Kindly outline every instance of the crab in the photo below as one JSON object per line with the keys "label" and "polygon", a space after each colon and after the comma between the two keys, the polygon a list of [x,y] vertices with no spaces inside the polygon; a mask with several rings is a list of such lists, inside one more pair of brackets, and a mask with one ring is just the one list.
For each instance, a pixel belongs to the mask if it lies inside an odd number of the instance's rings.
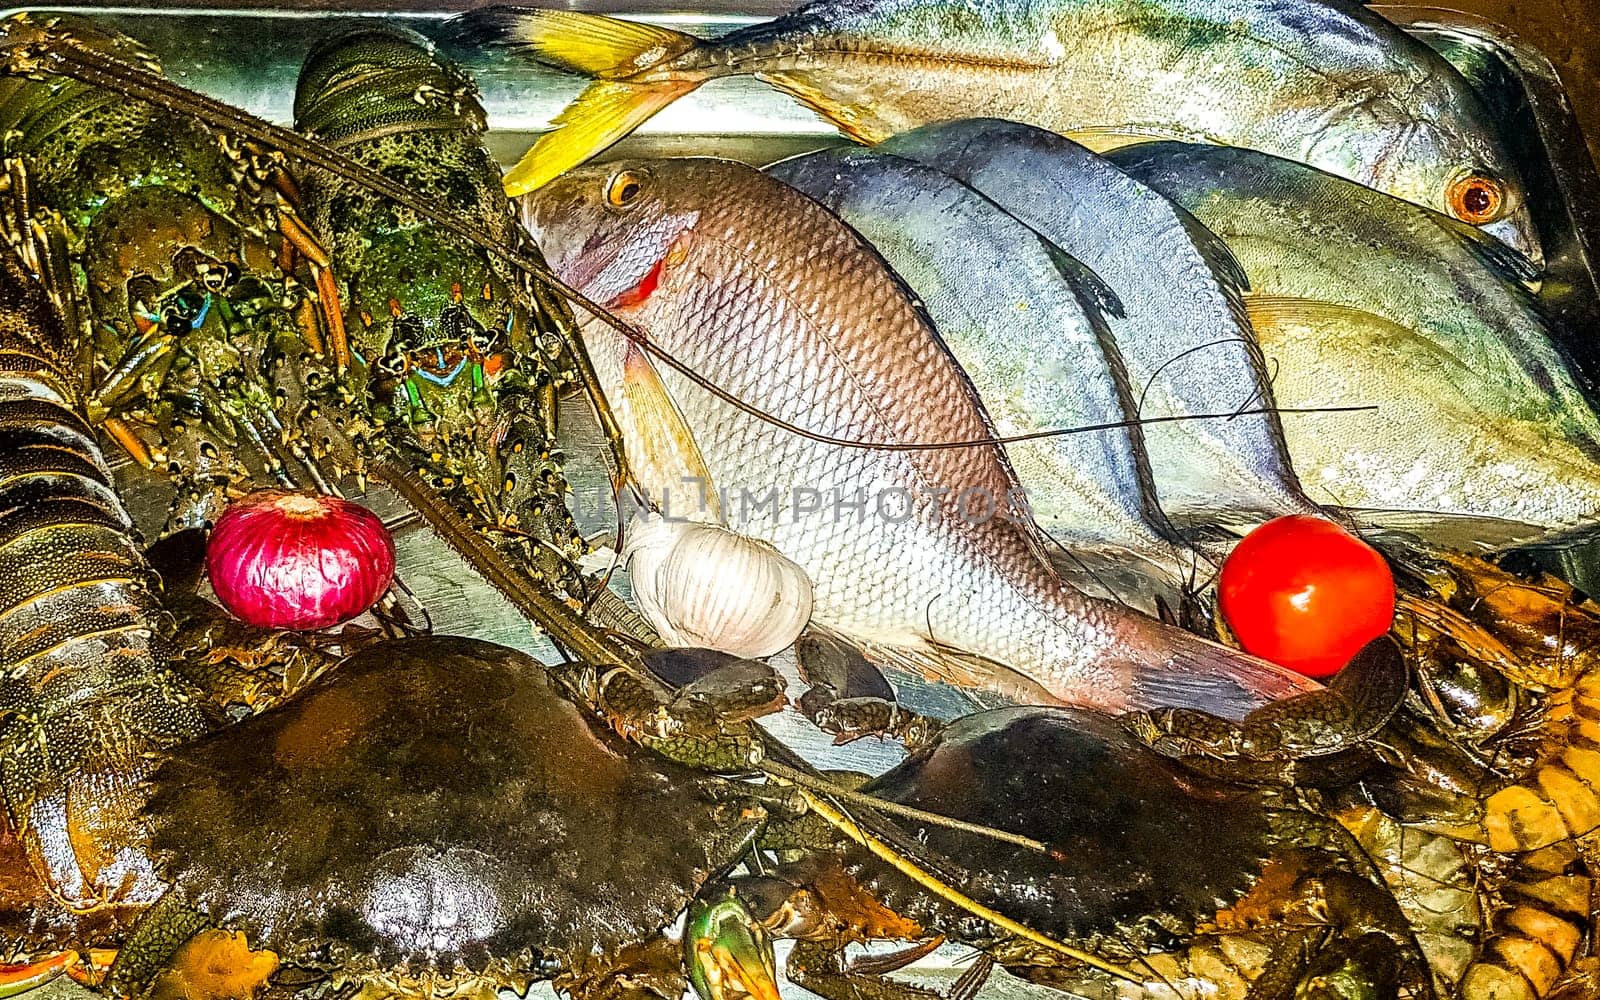
{"label": "crab", "polygon": [[[171,889],[132,932],[113,971],[112,988],[135,996],[196,995],[247,997],[267,987],[326,980],[378,995],[484,997],[544,980],[576,998],[679,997],[686,987],[678,945],[667,932],[702,886],[738,863],[786,795],[682,765],[619,735],[547,668],[521,652],[468,638],[418,637],[369,646],[285,704],[169,753],[154,773],[147,813],[158,870]],[[662,723],[666,700],[623,728],[649,727],[657,737],[685,737]],[[612,690],[616,678],[590,677],[589,690]]]}
{"label": "crab", "polygon": [[[860,668],[819,670],[817,658],[807,664],[808,677],[825,673],[830,690],[801,699],[837,734],[858,739],[864,719],[878,719],[921,742],[900,765],[861,784],[840,811],[883,809],[905,825],[923,868],[911,876],[877,850],[833,836],[780,856],[783,863],[763,873],[730,877],[703,893],[691,916],[685,952],[704,1000],[730,1000],[751,989],[700,955],[768,953],[771,936],[796,940],[785,968],[789,979],[825,997],[910,1000],[929,991],[881,976],[948,939],[979,949],[986,957],[954,983],[952,996],[967,998],[982,984],[990,960],[1021,977],[1049,984],[1081,984],[1086,971],[1106,989],[1118,978],[1177,996],[1217,995],[1214,970],[1200,970],[1197,954],[1254,955],[1257,965],[1230,973],[1253,998],[1335,995],[1316,992],[1354,985],[1376,996],[1432,996],[1432,984],[1412,929],[1374,867],[1344,829],[1262,776],[1288,771],[1292,759],[1355,754],[1406,695],[1404,664],[1394,644],[1375,644],[1358,657],[1349,679],[1290,713],[1281,706],[1236,728],[1254,740],[1222,739],[1218,721],[1160,712],[1120,718],[1075,708],[1022,706],[988,710],[941,725],[840,685]],[[846,947],[886,939],[915,942],[900,955],[848,962]],[[740,967],[762,968],[767,958],[741,961]],[[1235,764],[1246,782],[1222,776]]]}

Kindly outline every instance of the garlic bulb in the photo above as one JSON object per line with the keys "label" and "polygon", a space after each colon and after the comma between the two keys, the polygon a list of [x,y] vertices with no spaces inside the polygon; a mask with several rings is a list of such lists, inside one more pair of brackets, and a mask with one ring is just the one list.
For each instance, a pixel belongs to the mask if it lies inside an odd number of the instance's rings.
{"label": "garlic bulb", "polygon": [[656,514],[644,514],[631,522],[624,554],[630,570],[634,596],[642,612],[668,643],[680,646],[702,646],[745,657],[769,656],[791,645],[810,619],[813,601],[813,585],[803,569],[767,543],[714,524],[667,520]]}

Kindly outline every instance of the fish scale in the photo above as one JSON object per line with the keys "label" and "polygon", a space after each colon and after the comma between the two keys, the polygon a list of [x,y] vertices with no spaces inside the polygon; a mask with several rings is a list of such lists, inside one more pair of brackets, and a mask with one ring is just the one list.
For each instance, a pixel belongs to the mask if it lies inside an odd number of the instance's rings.
{"label": "fish scale", "polygon": [[[908,291],[861,238],[814,202],[747,166],[713,159],[635,161],[577,170],[521,202],[522,218],[563,276],[604,274],[611,260],[639,258],[641,241],[653,248],[630,278],[613,267],[604,281],[579,282],[595,301],[616,301],[665,257],[658,286],[643,301],[614,310],[693,371],[783,421],[838,440],[902,444],[983,440],[992,436],[983,405]],[[849,497],[864,489],[871,504],[890,491],[915,491],[915,517],[820,513],[797,518],[792,510],[734,509],[728,519],[739,529],[773,544],[813,577],[817,621],[863,641],[908,648],[956,678],[975,667],[940,657],[945,645],[1006,665],[1032,681],[1023,685],[1003,669],[964,675],[968,682],[1112,709],[1180,703],[1236,715],[1265,700],[1309,689],[1311,682],[1110,602],[1090,598],[1068,587],[1051,570],[1032,525],[1004,518],[963,520],[957,507],[960,490],[979,489],[1002,501],[1017,485],[998,445],[899,451],[850,447],[811,440],[754,417],[663,368],[660,377],[719,488],[763,493],[796,485]],[[584,335],[608,398],[622,396],[627,342],[608,326],[590,319]],[[631,449],[645,438],[619,413]],[[643,484],[655,496],[671,481]],[[648,456],[639,456],[639,469],[655,469]],[[609,198],[632,191],[621,207]]]}
{"label": "fish scale", "polygon": [[[1100,304],[1098,281],[994,203],[935,169],[874,150],[830,149],[774,164],[767,172],[816,199],[867,238],[925,303],[947,347],[976,387],[999,431],[1008,437],[1063,426],[1111,425],[1129,417],[1129,388]],[[1196,556],[1186,559],[1158,508],[1145,453],[1143,427],[1110,427],[1096,432],[1009,443],[1004,450],[1027,494],[1029,509],[1050,538],[1088,566],[1107,567],[1083,575],[1122,599],[1144,606],[1158,595],[1177,600]],[[1069,278],[1068,267],[1084,276]]]}
{"label": "fish scale", "polygon": [[[1271,387],[1241,299],[1248,286],[1245,276],[1221,242],[1188,213],[1078,144],[1045,130],[1005,121],[977,120],[925,127],[890,139],[880,149],[925,163],[974,188],[1098,273],[1120,297],[1121,313],[1106,318],[1132,381],[1136,410],[1129,417],[1193,416],[1272,407]],[[1247,528],[1276,516],[1319,512],[1297,483],[1276,413],[1155,424],[1142,428],[1162,509],[1178,524]]]}
{"label": "fish scale", "polygon": [[595,78],[507,176],[508,192],[524,194],[607,147],[667,105],[712,79],[749,74],[802,102],[850,137],[870,145],[924,124],[996,116],[1051,129],[1108,148],[1158,137],[1253,148],[1302,161],[1480,225],[1533,259],[1541,253],[1517,171],[1488,114],[1468,84],[1444,58],[1361,4],[1312,0],[815,0],[771,21],[705,40],[665,28],[575,11],[488,6],[463,15],[455,24],[465,42],[508,46],[546,65]]}

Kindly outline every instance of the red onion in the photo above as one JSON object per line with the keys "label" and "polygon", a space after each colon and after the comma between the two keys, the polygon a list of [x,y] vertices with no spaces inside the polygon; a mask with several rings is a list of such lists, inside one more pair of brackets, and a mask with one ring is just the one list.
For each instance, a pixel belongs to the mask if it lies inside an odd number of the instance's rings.
{"label": "red onion", "polygon": [[241,620],[257,626],[303,630],[324,628],[350,620],[370,608],[389,587],[396,563],[393,538],[378,517],[362,506],[334,497],[277,490],[262,490],[231,505],[217,521],[208,545],[206,564],[212,586],[223,607]]}

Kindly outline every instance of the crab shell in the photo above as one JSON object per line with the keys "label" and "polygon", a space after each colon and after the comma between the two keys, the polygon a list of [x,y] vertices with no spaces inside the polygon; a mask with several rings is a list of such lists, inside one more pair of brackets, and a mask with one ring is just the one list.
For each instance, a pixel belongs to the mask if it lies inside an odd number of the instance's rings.
{"label": "crab shell", "polygon": [[156,771],[147,812],[161,872],[183,900],[290,963],[360,975],[494,972],[510,983],[531,978],[583,977],[599,958],[660,937],[707,878],[728,868],[758,832],[765,813],[738,794],[740,786],[676,765],[616,737],[589,712],[568,700],[539,663],[515,650],[462,638],[418,638],[368,647],[298,699],[173,752]]}
{"label": "crab shell", "polygon": [[[1017,707],[983,712],[956,720],[932,743],[861,789],[876,796],[969,822],[989,825],[1038,840],[1052,847],[1050,855],[945,827],[909,823],[908,829],[939,856],[959,863],[954,882],[978,901],[1052,937],[1116,953],[1170,943],[1242,896],[1259,876],[1272,847],[1271,815],[1256,792],[1204,779],[1147,748],[1108,715],[1073,708]],[[877,887],[889,907],[981,946],[987,926],[946,909],[929,915],[926,893],[906,892],[894,873],[880,873]],[[850,860],[866,874],[879,867],[858,856]]]}

